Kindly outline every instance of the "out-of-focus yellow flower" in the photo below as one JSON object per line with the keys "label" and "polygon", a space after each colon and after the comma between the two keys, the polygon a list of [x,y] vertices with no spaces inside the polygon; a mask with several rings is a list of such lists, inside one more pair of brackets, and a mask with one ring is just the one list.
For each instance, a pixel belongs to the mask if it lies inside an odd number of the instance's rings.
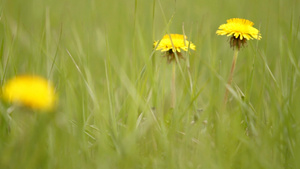
{"label": "out-of-focus yellow flower", "polygon": [[228,22],[225,24],[220,25],[217,31],[216,30],[216,34],[221,35],[223,35],[232,36],[230,40],[230,43],[233,48],[236,47],[240,48],[240,47],[246,43],[246,40],[255,39],[259,40],[262,38],[260,33],[257,29],[253,27],[254,23],[248,20],[244,19],[237,18],[233,18],[226,21]]}
{"label": "out-of-focus yellow flower", "polygon": [[181,52],[181,50],[186,51],[188,51],[189,48],[193,50],[195,50],[196,46],[193,43],[188,41],[186,36],[178,34],[167,34],[159,41],[155,41],[153,45],[156,47],[156,50],[161,50],[161,52],[166,52],[166,56],[167,56],[169,61],[170,61],[176,58],[175,57],[174,53],[176,52],[179,57],[182,57]]}
{"label": "out-of-focus yellow flower", "polygon": [[40,110],[47,110],[45,111],[51,110],[54,108],[56,100],[56,96],[54,88],[50,82],[43,78],[38,76],[24,75],[20,76],[17,76],[7,81],[7,82],[2,88],[2,96],[4,100],[10,103],[16,103],[33,109]]}
{"label": "out-of-focus yellow flower", "polygon": [[[190,49],[195,50],[195,45],[192,43],[189,45],[190,42],[186,40],[187,38],[186,36],[178,34],[170,34],[170,37],[169,34],[166,34],[162,39],[156,49],[157,50],[161,50],[163,52],[167,51],[172,50],[172,52],[181,52],[181,49],[185,51],[188,51],[188,47],[190,47]],[[155,41],[154,44],[155,47],[159,41]],[[174,48],[173,50],[173,46],[174,45]],[[172,43],[174,44],[172,46]],[[171,40],[170,38],[171,35]],[[172,39],[172,42],[171,41]]]}

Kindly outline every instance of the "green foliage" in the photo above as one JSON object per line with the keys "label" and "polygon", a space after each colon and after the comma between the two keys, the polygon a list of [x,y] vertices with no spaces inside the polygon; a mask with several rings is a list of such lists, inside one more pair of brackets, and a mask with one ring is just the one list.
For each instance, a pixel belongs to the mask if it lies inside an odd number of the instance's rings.
{"label": "green foliage", "polygon": [[[9,78],[21,74],[36,74],[50,79],[54,83],[59,96],[58,110],[52,114],[42,114],[18,107],[11,107],[2,102],[0,106],[0,168],[63,168],[129,168],[168,168],[239,169],[243,168],[274,169],[300,168],[300,103],[300,90],[299,86],[300,68],[300,21],[299,0],[285,1],[237,1],[196,1],[190,0],[182,1],[164,0],[140,1],[52,0],[1,0],[0,5],[0,62],[1,86]],[[249,41],[246,47],[240,50],[227,107],[223,105],[226,82],[230,71],[233,52],[229,47],[228,38],[215,35],[218,26],[233,17],[244,18],[253,21],[262,34],[262,39]],[[171,109],[171,96],[172,64],[168,64],[162,53],[153,51],[153,41],[161,39],[165,33],[178,33],[182,35],[183,31],[196,46],[196,50],[184,54],[186,60],[181,60],[176,70],[176,107]]]}

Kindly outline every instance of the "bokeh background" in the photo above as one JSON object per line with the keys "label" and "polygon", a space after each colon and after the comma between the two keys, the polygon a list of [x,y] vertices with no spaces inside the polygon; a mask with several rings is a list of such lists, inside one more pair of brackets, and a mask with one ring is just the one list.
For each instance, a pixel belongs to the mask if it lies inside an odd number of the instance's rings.
{"label": "bokeh background", "polygon": [[[300,64],[300,0],[254,0],[250,1],[232,0],[227,1],[181,0],[150,0],[146,1],[98,0],[0,0],[0,77],[2,86],[9,78],[23,74],[32,74],[42,76],[52,81],[59,96],[56,112],[46,114],[1,103],[0,134],[0,168],[150,168],[205,168],[215,169],[250,168],[280,169],[300,168],[299,124],[300,120],[300,91],[299,86]],[[239,53],[228,104],[225,108],[223,104],[226,82],[230,71],[233,53],[227,37],[215,35],[218,26],[235,17],[248,19],[255,23],[254,27],[260,30],[262,37],[261,41],[251,40]],[[159,51],[154,51],[153,42],[162,38],[165,33],[184,33],[196,46],[196,50],[184,54],[185,58],[177,65],[176,76],[176,107],[171,109],[171,81],[172,67]]]}

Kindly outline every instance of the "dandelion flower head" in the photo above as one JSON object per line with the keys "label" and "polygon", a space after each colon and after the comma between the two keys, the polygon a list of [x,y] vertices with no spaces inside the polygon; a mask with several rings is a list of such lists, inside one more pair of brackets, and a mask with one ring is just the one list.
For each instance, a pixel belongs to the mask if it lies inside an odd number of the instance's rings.
{"label": "dandelion flower head", "polygon": [[237,18],[233,18],[226,21],[228,22],[225,24],[220,25],[217,31],[216,30],[216,34],[221,35],[223,35],[232,36],[231,40],[230,38],[230,42],[233,47],[238,46],[240,49],[240,46],[245,44],[246,42],[246,40],[255,39],[259,40],[262,38],[260,33],[259,30],[253,27],[254,23],[248,20],[244,19]]}
{"label": "dandelion flower head", "polygon": [[[162,50],[160,51],[165,52],[171,50],[173,51],[171,52],[181,52],[181,50],[188,51],[189,46],[191,48],[189,49],[195,50],[195,45],[186,40],[187,38],[186,36],[178,34],[166,34],[162,39],[160,42],[155,40],[154,45],[155,46],[157,46],[156,51],[157,50]],[[157,47],[158,42],[159,42],[159,44]],[[174,44],[174,48],[173,50],[173,46]]]}
{"label": "dandelion flower head", "polygon": [[156,50],[161,50],[161,52],[166,52],[166,56],[167,56],[169,61],[174,60],[175,58],[175,53],[180,57],[182,58],[181,51],[181,50],[186,51],[188,51],[190,47],[190,49],[195,50],[196,46],[191,42],[188,41],[186,36],[179,34],[167,34],[163,36],[163,38],[159,41],[155,41],[153,45],[156,47]]}
{"label": "dandelion flower head", "polygon": [[50,82],[43,78],[38,76],[23,75],[21,76],[17,76],[7,81],[7,82],[2,88],[2,95],[3,99],[10,103],[16,103],[33,109],[40,110],[50,110],[54,107],[56,98],[55,90],[54,89]]}

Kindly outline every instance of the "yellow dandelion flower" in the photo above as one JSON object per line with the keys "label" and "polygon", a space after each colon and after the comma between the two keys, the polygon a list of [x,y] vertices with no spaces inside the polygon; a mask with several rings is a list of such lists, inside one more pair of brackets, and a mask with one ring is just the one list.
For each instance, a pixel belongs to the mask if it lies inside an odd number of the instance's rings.
{"label": "yellow dandelion flower", "polygon": [[228,22],[225,24],[220,25],[217,31],[216,30],[216,34],[221,35],[223,35],[232,36],[230,40],[230,43],[231,47],[238,47],[239,50],[241,46],[242,45],[246,44],[246,40],[255,39],[259,40],[262,38],[260,33],[257,29],[253,27],[254,23],[248,20],[244,19],[237,18],[233,18],[226,21]]}
{"label": "yellow dandelion flower", "polygon": [[175,55],[174,53],[176,52],[178,56],[182,58],[181,51],[181,50],[186,51],[188,51],[189,48],[193,50],[195,50],[196,46],[191,42],[187,41],[187,37],[183,35],[177,34],[167,34],[159,41],[155,41],[153,45],[156,47],[156,50],[161,50],[161,52],[166,52],[166,56],[167,56],[169,61],[175,59]]}
{"label": "yellow dandelion flower", "polygon": [[55,91],[53,87],[50,82],[49,82],[45,79],[41,77],[28,75],[23,75],[21,76],[17,76],[9,80],[2,88],[2,95],[3,99],[10,103],[15,103],[20,104],[33,109],[40,110],[50,110],[54,108],[56,97]]}

